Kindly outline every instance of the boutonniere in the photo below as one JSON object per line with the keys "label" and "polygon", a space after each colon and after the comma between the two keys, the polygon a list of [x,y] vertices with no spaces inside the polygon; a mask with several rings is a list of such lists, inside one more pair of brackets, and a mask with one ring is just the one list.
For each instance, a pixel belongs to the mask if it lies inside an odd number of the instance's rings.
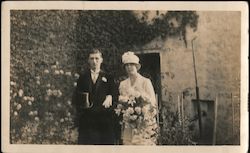
{"label": "boutonniere", "polygon": [[106,77],[102,77],[102,81],[107,82],[107,78]]}

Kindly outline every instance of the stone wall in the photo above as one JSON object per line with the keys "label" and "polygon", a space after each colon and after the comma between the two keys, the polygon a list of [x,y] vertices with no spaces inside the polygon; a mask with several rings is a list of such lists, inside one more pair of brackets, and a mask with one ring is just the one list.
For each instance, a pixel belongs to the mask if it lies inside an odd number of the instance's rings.
{"label": "stone wall", "polygon": [[193,44],[195,59],[197,78],[200,96],[200,99],[206,100],[217,101],[218,105],[217,128],[216,144],[239,144],[240,106],[239,98],[240,82],[240,39],[241,35],[240,34],[240,18],[241,20],[240,12],[198,12],[199,16],[198,27],[197,32],[188,27],[186,28],[187,34],[187,48],[181,38],[182,37],[172,37],[164,41],[156,40],[144,46],[144,49],[149,50],[156,47],[161,48],[159,51],[161,58],[161,64],[162,100],[166,105],[170,105],[172,110],[178,111],[178,106],[180,106],[182,94],[184,92],[184,106],[185,116],[194,116],[195,113],[190,99],[196,99],[194,68],[192,50],[192,39],[194,39]]}

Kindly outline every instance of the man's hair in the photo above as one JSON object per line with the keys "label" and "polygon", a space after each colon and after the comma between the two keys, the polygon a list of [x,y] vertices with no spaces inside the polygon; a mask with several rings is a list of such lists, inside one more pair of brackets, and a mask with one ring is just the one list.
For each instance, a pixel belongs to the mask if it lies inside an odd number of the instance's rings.
{"label": "man's hair", "polygon": [[102,56],[102,52],[98,49],[95,48],[93,49],[89,52],[89,56],[91,54],[100,54],[101,58]]}

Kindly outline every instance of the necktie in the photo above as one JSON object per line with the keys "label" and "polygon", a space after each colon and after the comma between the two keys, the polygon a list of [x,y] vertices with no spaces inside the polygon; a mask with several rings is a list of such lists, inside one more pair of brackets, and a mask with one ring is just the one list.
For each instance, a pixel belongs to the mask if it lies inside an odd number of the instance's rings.
{"label": "necktie", "polygon": [[93,73],[93,82],[95,85],[97,78],[97,73]]}
{"label": "necktie", "polygon": [[99,72],[101,71],[95,71],[91,70],[91,77],[94,84],[95,84],[99,75]]}

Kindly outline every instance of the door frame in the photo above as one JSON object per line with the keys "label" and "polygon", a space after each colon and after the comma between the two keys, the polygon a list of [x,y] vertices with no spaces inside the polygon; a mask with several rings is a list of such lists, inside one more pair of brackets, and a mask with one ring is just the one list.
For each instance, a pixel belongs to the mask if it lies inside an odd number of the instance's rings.
{"label": "door frame", "polygon": [[159,67],[160,65],[159,70],[160,70],[159,75],[159,91],[155,91],[156,95],[156,98],[158,106],[157,121],[159,126],[162,127],[163,123],[162,119],[161,118],[162,101],[162,86],[161,81],[162,83],[161,78],[161,54],[162,50],[158,49],[141,49],[143,50],[138,50],[133,52],[138,55],[144,54],[148,54],[155,53],[159,55]]}

